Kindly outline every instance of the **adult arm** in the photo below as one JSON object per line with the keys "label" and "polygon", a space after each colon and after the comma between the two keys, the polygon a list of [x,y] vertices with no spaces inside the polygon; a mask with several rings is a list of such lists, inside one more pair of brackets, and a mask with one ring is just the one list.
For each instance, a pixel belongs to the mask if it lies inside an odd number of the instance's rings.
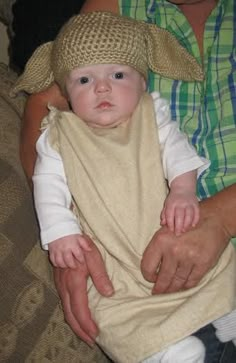
{"label": "adult arm", "polygon": [[[235,222],[236,208],[236,184],[233,184],[215,195],[205,200],[200,203],[200,220],[197,226],[189,231],[177,237],[166,228],[164,227],[155,233],[144,253],[141,265],[141,269],[144,276],[148,281],[154,282],[153,294],[168,293],[190,288],[196,286],[202,278],[217,262],[232,237],[236,236],[236,226]],[[159,271],[156,270],[159,265]]]}
{"label": "adult arm", "polygon": [[94,0],[87,0],[82,7],[80,13],[86,13],[94,11],[108,11],[116,13],[119,13],[119,7],[118,0],[98,0],[100,1]]}
{"label": "adult arm", "polygon": [[20,143],[20,156],[22,165],[29,182],[30,186],[32,186],[32,177],[36,160],[37,155],[36,150],[36,142],[40,135],[40,125],[43,118],[45,116],[48,114],[48,103],[62,110],[64,109],[68,109],[68,104],[66,100],[62,95],[58,87],[55,83],[53,86],[46,90],[42,92],[29,96],[25,108],[22,124]]}

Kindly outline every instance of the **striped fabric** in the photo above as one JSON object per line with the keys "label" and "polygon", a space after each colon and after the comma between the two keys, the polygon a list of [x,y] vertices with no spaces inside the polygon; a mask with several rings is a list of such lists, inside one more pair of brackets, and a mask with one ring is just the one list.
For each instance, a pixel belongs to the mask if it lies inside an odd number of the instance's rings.
{"label": "striped fabric", "polygon": [[[188,136],[190,141],[196,148],[199,154],[211,160],[211,166],[200,178],[198,185],[198,194],[201,199],[213,194],[236,181],[236,53],[234,45],[236,44],[236,0],[219,0],[218,4],[211,14],[207,21],[204,36],[204,59],[205,81],[189,83],[167,79],[151,73],[149,77],[149,91],[160,90],[162,97],[169,99],[173,120],[180,122],[180,127]],[[125,15],[156,24],[168,30],[175,35],[180,42],[200,63],[201,59],[199,50],[195,36],[186,19],[178,7],[164,0],[129,0],[120,0],[120,12]]]}

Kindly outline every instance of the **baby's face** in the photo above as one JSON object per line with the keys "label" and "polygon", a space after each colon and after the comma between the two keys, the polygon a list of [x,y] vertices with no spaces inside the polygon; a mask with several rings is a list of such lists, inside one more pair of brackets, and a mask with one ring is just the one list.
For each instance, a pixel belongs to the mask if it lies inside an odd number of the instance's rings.
{"label": "baby's face", "polygon": [[73,112],[76,114],[91,127],[114,127],[128,119],[133,112],[138,103],[141,96],[146,88],[146,84],[144,78],[135,70],[129,66],[112,64],[99,64],[77,68],[70,72],[66,80],[66,88],[68,96]]}

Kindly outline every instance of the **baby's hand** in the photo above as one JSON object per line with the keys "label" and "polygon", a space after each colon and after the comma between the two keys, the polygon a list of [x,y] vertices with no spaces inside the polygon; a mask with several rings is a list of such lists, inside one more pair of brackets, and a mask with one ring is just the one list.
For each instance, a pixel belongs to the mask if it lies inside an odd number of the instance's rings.
{"label": "baby's hand", "polygon": [[49,250],[49,256],[50,260],[55,267],[66,268],[76,268],[78,263],[84,263],[84,256],[83,251],[92,251],[87,241],[83,236],[78,234],[74,234],[60,238],[52,242],[50,242],[48,246]]}
{"label": "baby's hand", "polygon": [[199,219],[199,204],[197,198],[195,194],[190,192],[176,192],[170,191],[170,192],[165,201],[163,210],[161,214],[161,225],[167,225],[169,229],[177,235],[177,236],[184,232],[186,232],[189,228],[193,227],[198,223]]}

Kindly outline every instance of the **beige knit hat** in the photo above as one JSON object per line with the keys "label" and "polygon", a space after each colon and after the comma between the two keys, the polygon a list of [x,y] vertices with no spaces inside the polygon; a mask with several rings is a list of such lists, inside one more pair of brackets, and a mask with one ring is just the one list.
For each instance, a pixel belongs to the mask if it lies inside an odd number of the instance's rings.
{"label": "beige knit hat", "polygon": [[41,91],[47,88],[55,81],[60,85],[63,91],[66,74],[70,71],[78,67],[95,64],[123,64],[131,66],[147,78],[148,69],[165,77],[173,79],[188,81],[199,80],[203,80],[203,73],[201,67],[197,62],[178,42],[169,32],[154,25],[132,19],[128,17],[118,15],[108,12],[93,12],[85,14],[74,16],[64,25],[55,40],[56,41],[46,43],[36,49],[26,65],[25,70],[16,83],[12,91],[13,95],[22,90],[29,93],[33,93]]}

